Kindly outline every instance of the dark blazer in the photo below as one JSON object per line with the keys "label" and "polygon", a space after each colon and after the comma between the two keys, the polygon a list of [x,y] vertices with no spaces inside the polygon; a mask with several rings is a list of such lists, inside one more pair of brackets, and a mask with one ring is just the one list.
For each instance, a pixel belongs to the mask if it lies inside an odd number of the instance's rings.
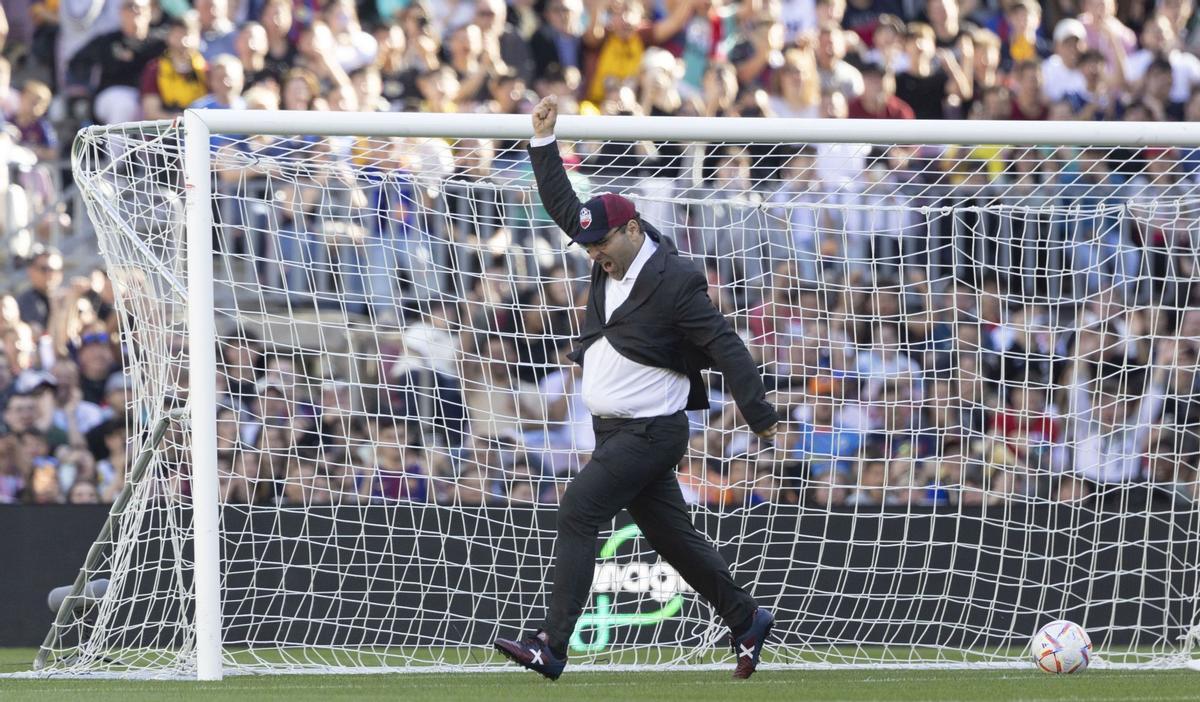
{"label": "dark blazer", "polygon": [[[644,365],[673,370],[686,375],[690,382],[687,410],[708,409],[709,403],[701,370],[714,367],[724,375],[726,383],[749,427],[757,433],[774,425],[780,417],[765,399],[765,387],[747,347],[707,295],[707,277],[694,263],[679,256],[674,243],[641,219],[641,227],[659,246],[640,272],[627,300],[604,322],[606,273],[600,265],[592,265],[591,286],[578,345],[568,357],[582,366],[586,348],[603,336],[622,356]],[[529,153],[543,205],[560,228],[572,239],[579,229],[578,220],[581,205],[564,170],[556,142],[542,147],[530,147]]]}

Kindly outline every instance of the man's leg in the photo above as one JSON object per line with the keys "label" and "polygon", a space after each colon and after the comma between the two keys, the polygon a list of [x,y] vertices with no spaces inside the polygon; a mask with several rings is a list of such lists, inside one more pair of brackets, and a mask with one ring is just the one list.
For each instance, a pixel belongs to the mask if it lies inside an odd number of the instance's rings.
{"label": "man's leg", "polygon": [[[564,652],[588,597],[594,574],[599,529],[633,501],[645,487],[664,475],[671,476],[686,446],[686,418],[681,412],[678,418],[660,418],[615,422],[611,430],[598,427],[596,448],[591,461],[573,480],[563,496],[558,509],[553,581],[544,629],[553,650]],[[678,440],[676,423],[682,425],[682,441]]]}
{"label": "man's leg", "polygon": [[746,591],[735,583],[725,560],[708,540],[695,529],[675,475],[672,471],[648,485],[628,507],[629,512],[655,551],[674,567],[693,588],[712,605],[730,629],[738,634],[748,626],[757,604]]}

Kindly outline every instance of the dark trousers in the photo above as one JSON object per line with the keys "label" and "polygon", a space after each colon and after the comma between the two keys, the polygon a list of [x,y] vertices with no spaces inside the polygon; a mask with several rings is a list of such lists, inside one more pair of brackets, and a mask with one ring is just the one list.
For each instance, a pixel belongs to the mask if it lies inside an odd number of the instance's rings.
{"label": "dark trousers", "polygon": [[591,460],[565,490],[558,511],[553,583],[545,629],[552,647],[565,648],[587,601],[593,579],[599,531],[622,509],[627,509],[653,548],[715,609],[728,626],[735,627],[751,619],[756,605],[748,593],[734,583],[726,562],[711,543],[694,528],[674,471],[687,448],[688,424],[685,413],[680,412],[674,415],[644,419],[593,419],[597,443]]}

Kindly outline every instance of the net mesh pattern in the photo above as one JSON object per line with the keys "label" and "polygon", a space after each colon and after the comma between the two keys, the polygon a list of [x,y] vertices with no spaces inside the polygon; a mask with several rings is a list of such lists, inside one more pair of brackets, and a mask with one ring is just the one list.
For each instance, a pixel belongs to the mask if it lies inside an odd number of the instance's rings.
{"label": "net mesh pattern", "polygon": [[[778,618],[773,664],[1010,665],[1024,660],[1029,635],[1045,620],[1070,617],[1088,629],[1104,662],[1177,663],[1195,611],[1200,404],[1194,403],[1200,320],[1193,291],[1199,225],[1195,151],[1125,147],[561,141],[579,197],[615,190],[633,198],[641,215],[708,274],[711,298],[746,341],[785,420],[773,445],[747,432],[718,374],[710,375],[712,412],[691,414],[692,437],[678,475],[698,528],[714,537],[734,572]],[[507,140],[216,135],[211,143],[217,377],[189,379],[181,130],[154,124],[84,131],[75,146],[75,170],[117,291],[123,342],[135,386],[130,453],[153,456],[90,577],[110,579],[107,595],[56,630],[49,671],[184,676],[194,669],[189,428],[175,419],[160,444],[148,441],[153,422],[186,404],[192,382],[217,383],[224,662],[230,671],[469,669],[499,665],[489,641],[537,625],[545,605],[555,503],[595,446],[578,370],[565,356],[580,329],[591,264],[582,248],[571,246],[541,206],[523,142]],[[571,646],[572,665],[699,665],[729,660],[724,625],[636,532],[620,523],[603,533],[593,592]]]}

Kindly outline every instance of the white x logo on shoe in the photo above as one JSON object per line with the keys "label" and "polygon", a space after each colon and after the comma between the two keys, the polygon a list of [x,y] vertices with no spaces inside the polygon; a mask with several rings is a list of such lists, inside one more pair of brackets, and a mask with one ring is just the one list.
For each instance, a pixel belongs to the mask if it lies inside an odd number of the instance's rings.
{"label": "white x logo on shoe", "polygon": [[753,659],[753,649],[745,644],[739,644],[741,651],[738,658],[745,657]]}
{"label": "white x logo on shoe", "polygon": [[543,665],[542,656],[542,650],[535,648],[531,648],[530,651],[533,656],[532,660],[530,664]]}

